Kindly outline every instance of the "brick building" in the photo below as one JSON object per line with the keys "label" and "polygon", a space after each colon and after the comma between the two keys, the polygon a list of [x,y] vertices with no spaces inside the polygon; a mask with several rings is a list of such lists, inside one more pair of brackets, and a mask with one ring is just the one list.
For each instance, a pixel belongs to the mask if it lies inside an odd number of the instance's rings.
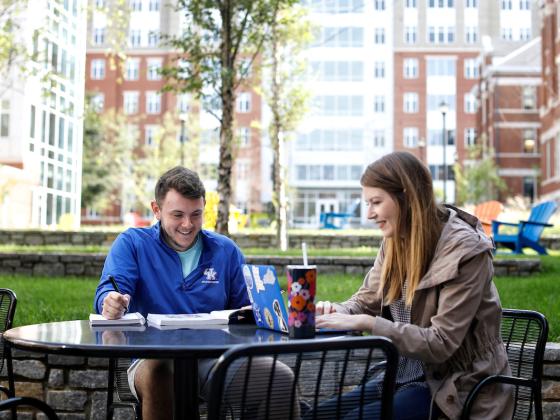
{"label": "brick building", "polygon": [[[114,11],[111,1],[91,0],[93,11],[88,28],[86,74],[86,90],[98,111],[102,112],[112,109],[127,116],[133,129],[133,142],[138,145],[151,145],[162,126],[165,114],[173,116],[177,142],[186,141],[196,135],[199,140],[199,160],[196,167],[208,191],[216,190],[219,140],[219,124],[216,118],[203,111],[189,94],[161,93],[165,81],[159,72],[162,68],[171,64],[176,52],[162,44],[161,40],[164,35],[178,35],[184,19],[169,0],[129,1],[130,12],[127,31],[126,59],[122,62],[108,54],[111,40],[111,30],[106,16]],[[233,204],[244,210],[258,211],[262,209],[261,143],[259,130],[252,128],[252,122],[261,120],[261,99],[252,89],[242,88],[238,91],[235,113],[235,131],[238,141],[234,147],[236,161],[233,171]],[[135,201],[123,191],[122,205],[114,206],[102,215],[88,209],[82,209],[82,221],[86,223],[120,223],[128,212],[138,210],[130,205]],[[151,219],[151,212],[147,211],[143,216]],[[177,156],[177,164],[181,163],[181,156]]]}
{"label": "brick building", "polygon": [[539,195],[539,185],[541,150],[539,143],[541,125],[538,106],[538,89],[541,83],[541,70],[540,61],[541,41],[539,37],[503,57],[496,56],[494,51],[486,51],[481,57],[481,76],[478,93],[479,108],[477,122],[478,142],[484,146],[493,148],[499,175],[507,183],[507,190],[502,193],[500,199],[516,195],[525,197],[532,203]]}
{"label": "brick building", "polygon": [[543,0],[541,4],[541,13],[542,17],[541,28],[542,45],[541,49],[542,71],[542,82],[539,92],[539,102],[541,122],[541,135],[539,141],[539,146],[541,150],[541,195],[543,199],[560,199],[560,97],[559,74],[560,59],[559,55],[560,47],[560,41],[558,37],[558,29],[560,25],[560,5],[558,1],[552,0]]}

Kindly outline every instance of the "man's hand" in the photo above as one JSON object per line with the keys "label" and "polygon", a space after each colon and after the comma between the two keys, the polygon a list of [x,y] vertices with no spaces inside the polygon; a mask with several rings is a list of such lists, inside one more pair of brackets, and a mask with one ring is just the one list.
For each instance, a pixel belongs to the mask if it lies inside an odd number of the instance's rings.
{"label": "man's hand", "polygon": [[122,317],[128,308],[130,300],[130,296],[127,294],[123,295],[114,291],[110,291],[105,297],[103,301],[103,307],[102,314],[105,318],[110,319],[118,319]]}
{"label": "man's hand", "polygon": [[315,310],[316,315],[320,315],[333,313],[336,312],[336,309],[332,303],[328,301],[319,301],[316,305],[316,312]]}
{"label": "man's hand", "polygon": [[364,314],[354,315],[338,313],[331,313],[316,317],[316,328],[326,328],[340,330],[372,331],[375,325],[375,318],[372,316]]}

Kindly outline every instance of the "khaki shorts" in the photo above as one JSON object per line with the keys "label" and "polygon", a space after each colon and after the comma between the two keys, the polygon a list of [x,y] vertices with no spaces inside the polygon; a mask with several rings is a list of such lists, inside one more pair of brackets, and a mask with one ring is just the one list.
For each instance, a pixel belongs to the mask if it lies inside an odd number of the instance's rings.
{"label": "khaki shorts", "polygon": [[[204,398],[207,394],[209,390],[208,388],[210,372],[217,360],[218,359],[201,359],[198,363],[198,375],[200,395]],[[136,359],[127,370],[128,380],[129,387],[131,391],[135,398],[139,400],[134,384],[135,376],[137,370],[140,365],[145,359]]]}

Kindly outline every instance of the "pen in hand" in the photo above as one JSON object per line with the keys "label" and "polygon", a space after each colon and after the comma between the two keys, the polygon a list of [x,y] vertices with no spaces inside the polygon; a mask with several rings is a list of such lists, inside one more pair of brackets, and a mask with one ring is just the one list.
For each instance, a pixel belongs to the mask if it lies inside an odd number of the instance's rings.
{"label": "pen in hand", "polygon": [[[122,295],[122,292],[121,292],[119,287],[117,283],[112,275],[109,275],[108,278],[111,283],[113,287],[116,292]],[[125,314],[128,310],[128,304],[125,310]]]}

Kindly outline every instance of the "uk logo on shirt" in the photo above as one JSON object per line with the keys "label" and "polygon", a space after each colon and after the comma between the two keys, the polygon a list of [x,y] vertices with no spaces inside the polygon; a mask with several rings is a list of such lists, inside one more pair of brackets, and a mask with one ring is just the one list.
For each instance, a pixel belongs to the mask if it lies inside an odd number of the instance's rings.
{"label": "uk logo on shirt", "polygon": [[213,267],[212,267],[205,269],[203,273],[207,280],[203,280],[202,283],[217,283],[219,282],[216,277],[217,277],[217,273]]}

